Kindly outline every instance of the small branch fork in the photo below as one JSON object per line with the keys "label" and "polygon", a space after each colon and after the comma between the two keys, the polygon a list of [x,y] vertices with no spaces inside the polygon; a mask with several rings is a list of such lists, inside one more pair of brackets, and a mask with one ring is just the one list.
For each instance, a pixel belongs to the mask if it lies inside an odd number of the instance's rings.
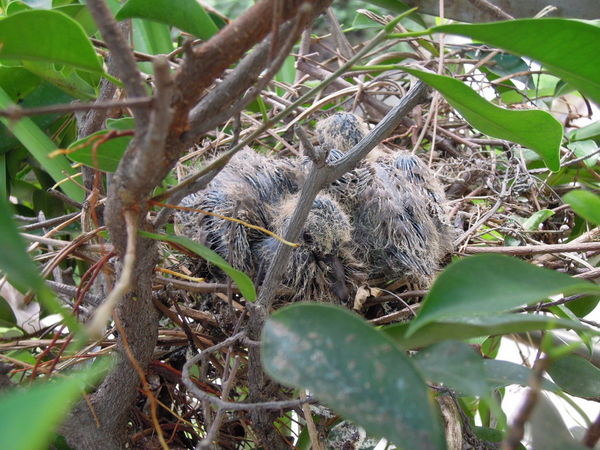
{"label": "small branch fork", "polygon": [[222,389],[221,398],[213,396],[202,390],[192,381],[190,373],[191,367],[199,363],[204,363],[211,354],[221,349],[245,340],[247,332],[243,331],[237,333],[221,342],[202,351],[193,357],[187,360],[182,369],[182,379],[188,391],[204,404],[205,421],[209,421],[210,409],[207,404],[211,404],[218,409],[205,438],[198,444],[197,449],[210,448],[215,439],[226,411],[255,410],[281,410],[293,408],[309,403],[313,400],[306,397],[297,400],[248,403],[231,402],[226,400],[233,386],[239,366],[239,357],[235,355],[232,367],[229,373],[224,375],[225,379],[222,383]]}

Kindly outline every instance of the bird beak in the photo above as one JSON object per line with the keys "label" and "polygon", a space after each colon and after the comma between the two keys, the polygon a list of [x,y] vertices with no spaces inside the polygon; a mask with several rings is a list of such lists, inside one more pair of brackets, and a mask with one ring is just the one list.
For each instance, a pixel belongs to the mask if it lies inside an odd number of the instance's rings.
{"label": "bird beak", "polygon": [[328,255],[323,260],[331,270],[329,276],[331,283],[331,288],[332,292],[340,301],[345,302],[347,301],[350,295],[349,289],[346,283],[344,267],[340,259],[332,255]]}

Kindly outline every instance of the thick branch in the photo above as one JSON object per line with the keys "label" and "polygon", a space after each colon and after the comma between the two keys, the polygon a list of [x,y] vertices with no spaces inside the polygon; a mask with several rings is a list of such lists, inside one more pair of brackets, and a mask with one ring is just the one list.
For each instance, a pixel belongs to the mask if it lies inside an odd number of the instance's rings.
{"label": "thick branch", "polygon": [[[104,0],[89,0],[87,5],[109,49],[110,49],[116,75],[122,80],[126,88],[127,94],[131,97],[146,97],[147,93],[143,81],[132,54],[131,50],[120,31],[117,23]],[[138,129],[142,130],[146,127],[149,115],[147,109],[143,107],[134,107],[133,109],[137,122]]]}
{"label": "thick branch", "polygon": [[[209,86],[232,64],[240,59],[248,49],[260,41],[271,31],[273,16],[272,12],[279,0],[263,0],[250,8],[236,20],[224,28],[206,43],[189,52],[184,64],[176,79],[177,91],[172,104],[176,110],[173,133],[174,137],[178,137],[187,130],[188,118],[188,113],[201,97]],[[286,21],[297,15],[300,7],[312,7],[314,12],[318,13],[330,4],[332,0],[287,0],[281,14],[280,20]]]}

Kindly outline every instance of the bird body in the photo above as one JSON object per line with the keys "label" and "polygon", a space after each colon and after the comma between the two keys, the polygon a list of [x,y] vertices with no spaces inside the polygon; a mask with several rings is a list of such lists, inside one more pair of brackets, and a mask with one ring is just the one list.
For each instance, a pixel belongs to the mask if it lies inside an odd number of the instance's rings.
{"label": "bird body", "polygon": [[[443,257],[450,251],[453,232],[448,223],[443,190],[429,169],[419,158],[406,152],[391,154],[380,148],[373,157],[342,176],[315,198],[302,232],[298,248],[294,249],[283,276],[282,285],[290,292],[291,299],[336,302],[346,302],[365,277],[391,279],[404,278],[421,285],[429,284]],[[307,159],[271,159],[247,149],[238,153],[204,190],[186,197],[182,202],[184,206],[200,209],[223,216],[236,218],[267,229],[279,235],[284,235],[297,202],[300,189],[308,169]],[[223,257],[234,267],[245,272],[260,284],[280,242],[261,232],[221,218],[195,212],[180,212],[176,215],[183,234],[209,247]],[[328,152],[327,163],[333,163],[359,142],[369,130],[366,124],[352,114],[342,112],[320,122],[317,127],[321,147]],[[211,268],[211,272],[217,278],[225,277],[221,271]]]}

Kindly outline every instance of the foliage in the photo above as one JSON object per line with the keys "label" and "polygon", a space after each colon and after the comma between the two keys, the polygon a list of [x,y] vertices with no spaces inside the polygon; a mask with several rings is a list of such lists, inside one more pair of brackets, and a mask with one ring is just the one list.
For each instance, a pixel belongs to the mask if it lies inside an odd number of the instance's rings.
{"label": "foliage", "polygon": [[[446,448],[438,405],[446,397],[463,410],[454,414],[470,442],[502,441],[515,432],[501,408],[504,387],[516,384],[556,393],[565,398],[599,399],[597,346],[598,324],[585,318],[600,300],[596,269],[598,211],[600,122],[588,113],[600,99],[596,64],[600,30],[596,23],[563,19],[527,19],[485,24],[443,24],[424,29],[429,20],[412,11],[394,27],[388,15],[406,11],[403,4],[388,1],[354,2],[370,13],[335,4],[346,34],[311,41],[319,63],[286,59],[278,73],[261,73],[272,80],[232,121],[233,114],[200,136],[163,181],[148,188],[159,201],[209,157],[237,148],[240,139],[261,153],[292,157],[299,146],[291,134],[290,110],[307,122],[337,110],[356,110],[376,124],[416,77],[442,95],[417,109],[385,143],[393,150],[412,147],[440,176],[450,200],[457,229],[455,256],[423,295],[397,280],[384,280],[354,313],[341,306],[301,303],[279,307],[266,321],[259,343],[264,371],[280,384],[275,399],[308,392],[327,408],[304,409],[305,419],[287,406],[267,421],[288,442],[309,442],[314,424],[324,437],[343,419],[353,422],[374,439],[385,438],[399,448]],[[118,103],[127,93],[128,80],[115,78],[98,29],[83,1],[59,0],[40,2],[0,1],[0,107],[3,111],[0,150],[0,265],[4,279],[0,288],[2,378],[13,390],[0,396],[4,448],[38,448],[49,444],[69,409],[81,396],[83,388],[107,369],[94,367],[65,378],[58,376],[75,361],[111,351],[116,340],[127,348],[121,329],[90,347],[78,331],[107,293],[98,287],[100,273],[111,285],[120,268],[117,238],[104,230],[101,208],[110,203],[110,189],[137,160],[129,151],[142,140],[131,112],[153,108],[157,95],[141,106]],[[158,385],[143,380],[141,399],[148,398],[150,413],[137,400],[129,437],[136,446],[166,445],[164,436],[172,435],[170,445],[193,449],[217,422],[221,443],[259,448],[250,431],[260,427],[232,407],[226,421],[221,408],[211,423],[189,389],[183,394],[186,369],[196,389],[234,401],[256,401],[256,343],[240,339],[202,361],[208,368],[184,368],[186,346],[204,350],[249,325],[245,315],[263,315],[252,278],[208,248],[175,234],[177,224],[162,225],[149,197],[136,199],[135,212],[148,219],[139,222],[138,254],[159,248],[152,268],[187,280],[152,275],[155,304],[164,315],[158,329],[159,345],[146,371]],[[108,1],[118,21],[131,20],[137,66],[150,80],[142,87],[149,94],[157,90],[152,55],[169,54],[168,66],[175,71],[184,64],[183,47],[189,38],[208,40],[243,12],[216,1],[217,12],[194,1]],[[518,412],[530,427],[534,445],[549,449],[580,447],[543,395],[533,413]],[[83,102],[100,98],[108,85],[118,91],[101,127],[83,132],[83,118],[71,109],[43,108],[76,100]],[[500,340],[521,335],[542,354],[533,368],[496,359]],[[316,101],[312,98],[330,74],[359,51],[353,36],[381,39],[376,49],[352,64]],[[232,278],[229,284],[198,280],[191,269],[193,253]],[[21,313],[33,300],[42,306],[25,321]],[[568,330],[573,343],[562,344],[557,330]],[[42,337],[50,322],[56,327],[54,339]],[[30,118],[17,106],[42,109]],[[483,250],[522,256],[472,255]],[[131,295],[123,301],[151,301]],[[442,33],[453,38],[441,47]],[[30,434],[18,428],[27,420]],[[28,383],[43,375],[49,381]],[[212,79],[213,89],[226,82]],[[135,266],[132,279],[143,270]],[[26,247],[24,238],[37,244]]]}

